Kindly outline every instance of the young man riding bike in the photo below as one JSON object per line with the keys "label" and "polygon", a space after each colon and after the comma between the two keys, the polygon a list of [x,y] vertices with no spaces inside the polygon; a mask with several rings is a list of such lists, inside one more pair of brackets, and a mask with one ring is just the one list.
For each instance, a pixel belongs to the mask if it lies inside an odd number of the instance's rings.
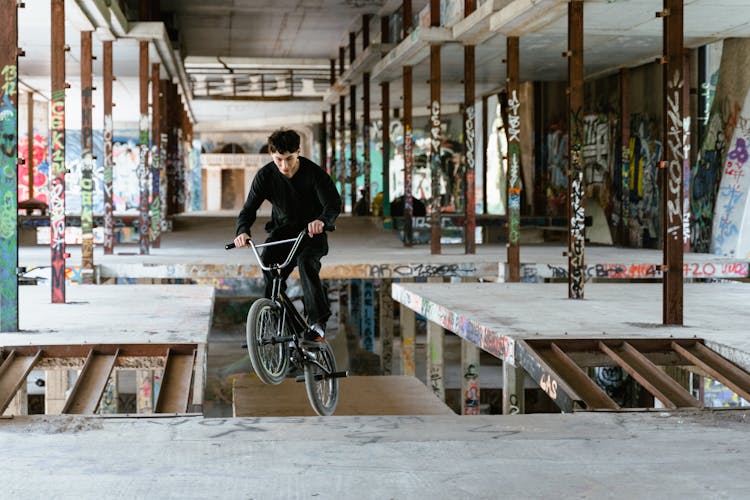
{"label": "young man riding bike", "polygon": [[[268,139],[268,145],[272,160],[258,171],[253,181],[246,201],[238,216],[235,243],[236,247],[246,247],[257,212],[263,201],[268,200],[272,205],[272,219],[265,227],[269,235],[266,242],[294,238],[305,228],[309,236],[300,246],[292,260],[292,264],[282,270],[284,282],[296,265],[299,269],[300,279],[303,291],[303,301],[308,321],[313,327],[305,335],[305,341],[310,344],[324,342],[326,324],[331,314],[327,297],[319,276],[321,258],[328,254],[328,243],[324,227],[333,225],[341,210],[341,198],[331,178],[320,166],[300,155],[300,136],[293,130],[281,130],[274,132]],[[282,262],[290,250],[283,245],[264,247],[262,258],[265,265]],[[272,275],[264,270],[266,285],[266,297],[271,297]]]}

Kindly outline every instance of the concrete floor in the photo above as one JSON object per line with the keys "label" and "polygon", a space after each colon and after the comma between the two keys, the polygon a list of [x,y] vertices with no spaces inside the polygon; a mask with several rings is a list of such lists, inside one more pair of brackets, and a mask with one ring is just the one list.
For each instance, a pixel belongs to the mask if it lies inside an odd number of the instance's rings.
{"label": "concrete floor", "polygon": [[73,417],[24,417],[0,420],[0,441],[6,459],[3,466],[3,498],[210,498],[235,499],[310,498],[334,499],[583,498],[643,498],[666,499],[705,498],[747,498],[750,485],[746,464],[750,463],[750,418],[745,411],[546,415],[461,417],[456,416],[245,418],[217,419],[189,418],[144,418],[116,419]]}
{"label": "concrete floor", "polygon": [[[3,468],[4,485],[0,498],[363,498],[699,498],[747,498],[750,485],[746,468],[750,461],[748,409],[730,411],[610,413],[460,417],[454,416],[240,418],[162,417],[119,418],[54,416],[0,418],[0,444],[7,459]],[[133,287],[69,287],[69,305],[49,305],[49,284],[21,292],[21,334],[3,334],[4,343],[63,343],[95,340],[130,342],[179,341],[178,328],[191,307],[202,309],[193,322],[198,328],[188,336],[208,337],[208,296],[190,297],[201,287],[177,286],[169,298],[153,286],[150,309],[157,320],[138,325],[131,303],[139,297],[148,303],[150,296]],[[491,265],[504,257],[504,246],[482,245],[476,257],[464,257],[456,247],[446,249],[443,256],[431,256],[427,247],[403,248],[394,236],[375,231],[372,238],[357,236],[358,227],[370,222],[358,221],[336,233],[336,250],[323,264],[402,262],[481,262]],[[165,235],[163,248],[152,250],[152,256],[96,256],[97,264],[118,265],[125,262],[142,267],[173,263],[236,263],[238,256],[221,248],[234,232],[230,223],[219,226],[208,216],[201,233],[177,232]],[[587,263],[601,251],[606,263],[615,252],[619,260],[660,262],[660,252],[587,248]],[[21,266],[49,264],[49,248],[24,247],[20,255]],[[558,246],[531,249],[542,259],[564,262]],[[654,323],[653,317],[636,314],[626,321]],[[738,316],[721,318],[721,324],[742,322]],[[76,331],[57,331],[67,324],[78,325]],[[77,264],[76,247],[70,247],[73,257],[68,264]],[[102,300],[109,305],[97,310]]]}

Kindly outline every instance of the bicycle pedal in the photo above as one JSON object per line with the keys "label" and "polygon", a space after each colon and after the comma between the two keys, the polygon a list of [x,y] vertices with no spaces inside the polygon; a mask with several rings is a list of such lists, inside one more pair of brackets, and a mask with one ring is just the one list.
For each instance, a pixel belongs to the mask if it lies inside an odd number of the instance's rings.
{"label": "bicycle pedal", "polygon": [[343,378],[348,377],[349,373],[348,374],[348,370],[344,370],[346,371],[340,371],[331,373],[329,376],[331,378]]}

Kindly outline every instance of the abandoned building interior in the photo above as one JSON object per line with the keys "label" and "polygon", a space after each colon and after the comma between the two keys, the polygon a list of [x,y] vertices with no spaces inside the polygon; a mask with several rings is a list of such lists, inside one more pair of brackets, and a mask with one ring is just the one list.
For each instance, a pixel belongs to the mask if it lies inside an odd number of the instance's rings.
{"label": "abandoned building interior", "polygon": [[[750,176],[743,175],[750,145],[750,2],[740,0],[221,0],[0,0],[2,167],[0,182],[0,445],[8,454],[6,498],[353,498],[552,498],[746,498],[750,399],[750,336],[745,323],[750,297]],[[255,318],[266,289],[262,272],[251,251],[224,249],[236,237],[237,219],[257,172],[272,161],[267,138],[281,128],[299,133],[301,154],[326,173],[341,195],[341,210],[319,273],[332,311],[324,338],[333,368],[286,336],[256,342]],[[254,352],[276,352],[301,361],[272,382],[255,368]],[[300,275],[294,270],[284,292],[293,308],[305,313]],[[260,244],[273,209],[266,200],[251,235]],[[333,390],[335,411],[320,411],[314,386]]]}

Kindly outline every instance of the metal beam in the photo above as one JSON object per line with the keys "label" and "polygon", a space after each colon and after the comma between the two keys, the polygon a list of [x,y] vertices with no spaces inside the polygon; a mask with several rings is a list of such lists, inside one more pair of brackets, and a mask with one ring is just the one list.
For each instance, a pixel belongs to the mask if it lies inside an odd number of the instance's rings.
{"label": "metal beam", "polygon": [[191,382],[193,375],[193,369],[195,358],[195,352],[188,354],[178,354],[169,349],[167,355],[160,389],[155,409],[155,413],[183,413],[187,412],[191,387]]}
{"label": "metal beam", "polygon": [[14,397],[16,392],[22,384],[25,384],[27,376],[39,359],[41,355],[41,350],[37,350],[35,354],[27,355],[19,354],[12,350],[0,366],[0,415],[4,412]]}
{"label": "metal beam", "polygon": [[[330,108],[330,113],[331,117],[330,124],[331,129],[330,136],[330,148],[331,152],[327,171],[335,183],[337,168],[336,139],[336,105],[332,104]],[[333,85],[335,81],[335,59],[330,59],[330,84]]]}
{"label": "metal beam", "polygon": [[604,342],[599,342],[600,349],[607,354],[649,392],[666,406],[670,408],[691,407],[702,407],[701,403],[692,396],[679,384],[634,347],[627,342],[623,341],[616,345],[609,345]]}
{"label": "metal beam", "polygon": [[505,127],[508,143],[508,174],[506,179],[507,187],[507,201],[508,213],[507,238],[508,242],[507,248],[508,275],[505,281],[514,282],[520,282],[520,197],[521,193],[520,116],[519,111],[521,104],[518,97],[520,64],[519,53],[519,37],[510,35],[507,39],[507,121]]}
{"label": "metal beam", "polygon": [[[384,81],[380,83],[381,89],[381,106],[382,128],[382,173],[383,213],[382,211],[384,229],[390,229],[394,226],[391,216],[390,191],[390,155],[391,151],[390,124],[390,82]],[[390,37],[388,16],[381,16],[381,43],[385,44],[390,42]]]}
{"label": "metal beam", "polygon": [[93,107],[92,98],[93,87],[92,64],[92,31],[82,31],[80,35],[81,45],[81,57],[80,61],[81,73],[81,108],[82,112],[81,129],[81,212],[82,253],[81,274],[82,282],[90,284],[94,282],[94,253],[93,220],[94,172],[93,145],[92,112]]}
{"label": "metal beam", "polygon": [[101,354],[92,349],[89,354],[62,411],[63,414],[93,414],[106,387],[118,355],[118,350],[113,354]]}
{"label": "metal beam", "polygon": [[572,0],[568,5],[568,73],[569,157],[568,194],[568,227],[569,231],[568,254],[568,274],[569,298],[584,299],[584,247],[585,235],[584,212],[583,139],[584,90],[583,43],[583,0]]}
{"label": "metal beam", "polygon": [[67,86],[65,79],[65,11],[64,0],[51,0],[51,65],[50,72],[51,84],[50,155],[50,192],[49,197],[51,264],[51,303],[65,303],[65,261],[67,257],[65,245],[65,176],[67,169],[65,161],[65,90]]}
{"label": "metal beam", "polygon": [[621,170],[620,179],[620,217],[618,229],[618,239],[620,245],[625,245],[628,241],[629,227],[628,227],[630,196],[629,190],[630,154],[630,101],[629,97],[630,87],[630,70],[627,68],[622,68],[619,73],[620,91],[620,141],[621,159],[620,166]]}
{"label": "metal beam", "polygon": [[104,197],[104,227],[103,231],[104,239],[103,243],[104,254],[109,255],[113,254],[114,242],[113,188],[113,171],[114,165],[112,152],[113,148],[112,92],[113,78],[112,41],[103,41],[103,112],[104,116],[103,141],[104,159],[103,163]]}
{"label": "metal beam", "polygon": [[[18,279],[17,275],[18,259],[18,162],[18,102],[17,98],[18,80],[18,37],[17,4],[16,0],[1,0],[0,10],[3,14],[0,24],[0,67],[2,67],[2,85],[0,85],[0,116],[2,116],[2,133],[0,137],[0,168],[2,172],[0,179],[0,219],[2,223],[0,230],[0,332],[18,331]],[[27,155],[31,171],[33,170],[32,155]],[[28,138],[29,144],[33,144],[33,132]],[[33,178],[30,178],[30,194],[33,190]]]}
{"label": "metal beam", "polygon": [[[350,168],[349,172],[350,178],[350,202],[352,209],[352,215],[354,215],[354,209],[357,199],[357,146],[357,127],[356,104],[357,89],[356,85],[350,85],[350,144]],[[354,62],[355,56],[355,43],[356,33],[350,32],[349,37],[350,43],[349,48],[350,60],[349,58],[350,65]]]}
{"label": "metal beam", "polygon": [[617,410],[621,407],[616,403],[554,342],[551,342],[549,349],[535,349],[539,354],[544,357],[551,367],[561,376],[565,379],[582,399],[589,409],[602,409]]}
{"label": "metal beam", "polygon": [[149,128],[148,113],[149,58],[147,41],[139,41],[139,89],[140,109],[139,132],[139,165],[138,169],[140,202],[139,203],[139,254],[146,255],[150,254],[149,221],[149,189],[148,182],[149,178],[148,161]]}
{"label": "metal beam", "polygon": [[683,232],[682,221],[684,150],[685,141],[683,126],[683,117],[686,104],[684,98],[683,87],[687,84],[683,64],[683,0],[664,0],[664,10],[656,15],[664,18],[663,31],[663,47],[664,51],[663,66],[664,97],[663,106],[663,129],[664,160],[661,165],[662,169],[662,230],[664,271],[663,288],[663,324],[668,325],[683,325]]}
{"label": "metal beam", "polygon": [[685,347],[675,342],[671,344],[673,349],[685,359],[689,361],[715,379],[719,381],[746,400],[750,401],[750,375],[727,360],[705,346],[705,345],[697,341],[692,347]]}
{"label": "metal beam", "polygon": [[[576,401],[581,401],[582,399],[568,383],[561,377],[557,373],[540,355],[523,340],[516,340],[515,345],[515,365],[523,368],[530,377],[538,383],[540,387],[553,401],[561,410],[563,413],[572,412]],[[509,363],[505,359],[503,363]]]}

